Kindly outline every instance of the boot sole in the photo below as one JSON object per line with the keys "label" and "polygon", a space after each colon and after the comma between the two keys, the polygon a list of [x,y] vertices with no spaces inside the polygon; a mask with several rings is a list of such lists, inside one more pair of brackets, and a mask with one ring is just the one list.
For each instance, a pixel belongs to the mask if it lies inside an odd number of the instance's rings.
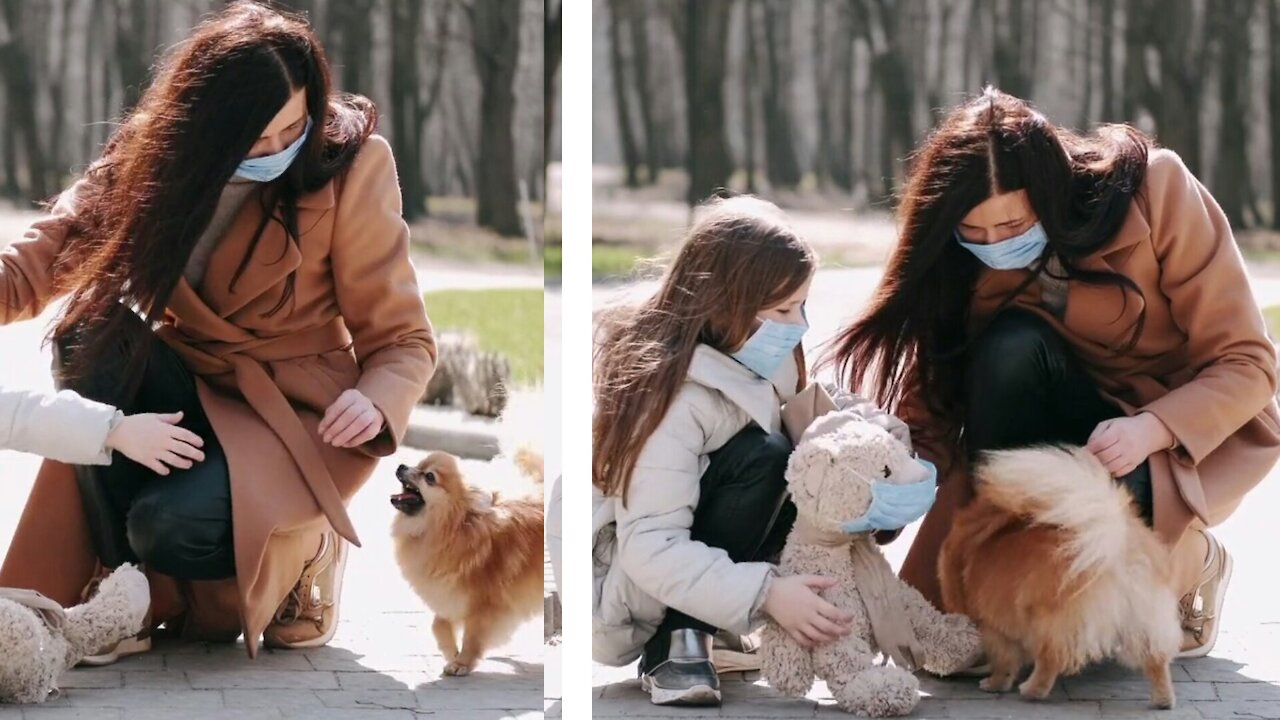
{"label": "boot sole", "polygon": [[759,653],[749,653],[717,648],[712,651],[712,662],[718,674],[737,672],[751,672],[761,670],[762,659]]}
{"label": "boot sole", "polygon": [[1233,573],[1233,560],[1229,552],[1225,548],[1220,546],[1220,550],[1223,554],[1224,568],[1223,580],[1218,584],[1214,599],[1215,614],[1211,631],[1207,640],[1200,646],[1176,654],[1174,659],[1188,659],[1204,657],[1211,653],[1214,648],[1220,627],[1225,594]]}
{"label": "boot sole", "polygon": [[721,692],[707,685],[695,685],[689,688],[675,689],[668,689],[653,686],[652,681],[647,677],[643,677],[641,683],[642,689],[650,695],[651,703],[655,705],[666,706],[715,706],[721,704]]}
{"label": "boot sole", "polygon": [[113,664],[126,657],[151,651],[152,647],[150,638],[139,640],[135,638],[127,638],[119,643],[110,652],[82,658],[77,664],[78,666],[95,667],[100,667]]}
{"label": "boot sole", "polygon": [[273,649],[308,649],[327,645],[334,637],[338,625],[341,593],[345,576],[345,567],[347,560],[348,550],[343,539],[339,538],[338,542],[343,543],[340,548],[334,590],[335,603],[334,608],[334,620],[327,632],[315,638],[291,643],[274,643],[264,638],[264,645]]}

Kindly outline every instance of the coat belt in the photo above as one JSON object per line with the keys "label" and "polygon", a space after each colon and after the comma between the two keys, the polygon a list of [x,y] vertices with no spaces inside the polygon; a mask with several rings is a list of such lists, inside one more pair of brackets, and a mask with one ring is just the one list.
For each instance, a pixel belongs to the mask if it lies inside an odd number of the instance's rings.
{"label": "coat belt", "polygon": [[284,394],[268,373],[264,363],[303,358],[343,349],[350,344],[350,336],[339,317],[323,325],[279,337],[253,338],[240,342],[204,341],[191,338],[172,326],[163,326],[157,334],[179,354],[197,376],[233,373],[238,388],[245,400],[282,441],[315,500],[335,531],[359,548],[360,543],[341,497],[312,435],[307,430]]}

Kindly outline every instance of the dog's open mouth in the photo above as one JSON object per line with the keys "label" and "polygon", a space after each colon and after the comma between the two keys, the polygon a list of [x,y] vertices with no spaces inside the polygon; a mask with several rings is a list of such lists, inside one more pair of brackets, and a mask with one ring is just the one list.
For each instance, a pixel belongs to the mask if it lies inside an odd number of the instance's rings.
{"label": "dog's open mouth", "polygon": [[392,505],[398,510],[408,513],[412,513],[420,509],[425,505],[425,501],[419,491],[410,483],[401,480],[403,492],[391,496],[390,500]]}

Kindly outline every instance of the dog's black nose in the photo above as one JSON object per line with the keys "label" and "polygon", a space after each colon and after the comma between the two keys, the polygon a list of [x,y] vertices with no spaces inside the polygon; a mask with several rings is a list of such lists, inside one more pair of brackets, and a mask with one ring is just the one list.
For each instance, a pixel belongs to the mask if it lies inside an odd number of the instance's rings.
{"label": "dog's black nose", "polygon": [[402,464],[397,467],[396,474],[397,479],[403,479],[404,476],[409,470],[408,466]]}

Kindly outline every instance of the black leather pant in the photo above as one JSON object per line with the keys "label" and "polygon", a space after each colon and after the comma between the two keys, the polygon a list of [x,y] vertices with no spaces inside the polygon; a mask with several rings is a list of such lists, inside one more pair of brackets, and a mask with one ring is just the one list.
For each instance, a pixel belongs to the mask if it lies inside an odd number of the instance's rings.
{"label": "black leather pant", "polygon": [[[1121,410],[1102,397],[1064,340],[1041,318],[1025,310],[1013,309],[1000,313],[975,341],[965,361],[966,415],[964,429],[966,445],[972,458],[981,450],[1002,449],[1041,443],[1065,443],[1083,446],[1099,422],[1124,415]],[[1134,471],[1116,479],[1132,493],[1147,525],[1152,523],[1152,494],[1149,464],[1145,460]]]}
{"label": "black leather pant", "polygon": [[58,386],[74,390],[86,397],[116,406],[127,414],[184,412],[180,425],[201,437],[205,459],[188,469],[170,468],[170,475],[160,476],[116,451],[109,466],[75,466],[75,472],[95,550],[104,566],[113,568],[125,562],[142,563],[160,572],[183,580],[216,580],[235,576],[229,477],[226,457],[199,402],[193,375],[175,353],[157,337],[147,343],[145,368],[139,389],[126,398],[121,387],[126,365],[138,343],[131,341],[151,331],[131,312],[129,327],[86,375],[63,380],[67,362],[75,350],[68,339],[60,338],[55,348]]}
{"label": "black leather pant", "polygon": [[[796,517],[796,511],[787,494],[785,472],[792,447],[790,440],[782,433],[770,434],[752,423],[710,455],[708,467],[700,479],[700,494],[690,533],[692,539],[725,550],[734,562],[752,562],[772,559],[780,553]],[[642,669],[647,670],[666,659],[671,631],[689,628],[715,634],[717,628],[673,608],[669,608],[655,635],[645,646]]]}

